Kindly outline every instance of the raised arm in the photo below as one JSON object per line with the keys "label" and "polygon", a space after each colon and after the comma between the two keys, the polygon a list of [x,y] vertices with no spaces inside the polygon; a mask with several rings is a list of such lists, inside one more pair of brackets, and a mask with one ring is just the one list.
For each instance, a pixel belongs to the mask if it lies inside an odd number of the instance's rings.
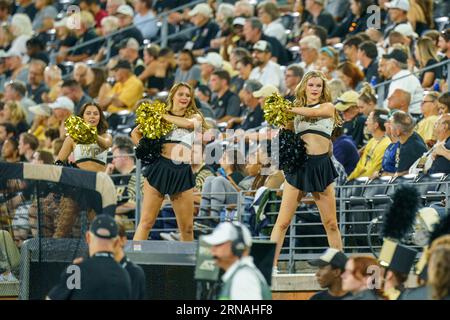
{"label": "raised arm", "polygon": [[69,136],[67,136],[64,141],[63,145],[56,159],[56,160],[65,161],[67,160],[69,156],[72,152],[74,148],[74,143],[73,139]]}
{"label": "raised arm", "polygon": [[196,114],[191,117],[192,118],[187,118],[176,116],[165,114],[167,115],[163,115],[163,119],[164,119],[169,122],[176,125],[178,127],[192,130],[193,129],[195,128],[196,123],[201,124],[202,120],[200,116],[201,115]]}
{"label": "raised arm", "polygon": [[112,137],[110,134],[106,133],[100,136],[99,134],[97,137],[97,142],[100,147],[104,150],[109,149],[112,145]]}
{"label": "raised arm", "polygon": [[295,107],[290,110],[291,112],[299,115],[303,115],[303,116],[312,118],[317,117],[325,118],[330,117],[334,117],[335,109],[334,105],[330,103],[323,103],[325,104],[321,104],[319,108],[296,107]]}
{"label": "raised arm", "polygon": [[132,130],[131,135],[131,139],[136,146],[139,142],[139,141],[143,136],[143,135],[139,129],[139,126],[137,126]]}

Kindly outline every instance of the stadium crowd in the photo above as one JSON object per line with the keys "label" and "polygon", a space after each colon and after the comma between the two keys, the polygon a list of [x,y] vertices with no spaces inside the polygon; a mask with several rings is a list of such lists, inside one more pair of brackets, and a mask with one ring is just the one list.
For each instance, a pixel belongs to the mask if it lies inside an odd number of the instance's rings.
{"label": "stadium crowd", "polygon": [[[276,136],[278,130],[265,123],[263,108],[265,98],[276,92],[294,102],[297,86],[306,72],[316,70],[322,71],[329,81],[333,103],[345,122],[332,133],[333,161],[339,174],[335,185],[343,185],[361,177],[401,176],[410,173],[450,173],[450,95],[449,91],[450,45],[449,3],[445,1],[421,0],[371,0],[207,1],[179,10],[171,10],[190,2],[165,0],[75,0],[71,2],[80,10],[68,10],[68,1],[0,0],[0,137],[1,161],[53,164],[58,158],[66,136],[64,121],[71,115],[78,115],[86,103],[94,101],[106,117],[113,140],[109,153],[113,159],[106,167],[106,173],[111,174],[117,187],[117,217],[133,217],[136,204],[136,169],[133,144],[128,136],[135,124],[134,113],[137,103],[144,98],[165,100],[171,87],[183,81],[195,88],[195,101],[210,126],[220,131],[219,135],[204,133],[205,150],[216,144],[225,145],[246,142],[245,154],[236,149],[228,150],[217,164],[192,164],[196,180],[196,215],[223,218],[221,208],[236,209],[237,192],[264,188],[275,190],[283,188],[284,173],[271,165],[270,139]],[[161,47],[159,39],[165,34],[158,17],[167,12],[169,38],[165,47]],[[31,231],[15,235],[23,240],[31,235]],[[163,206],[162,213],[173,216],[171,209]],[[179,234],[164,234],[164,238],[177,239]],[[226,129],[234,129],[235,135],[225,135]],[[68,155],[68,162],[74,162],[73,155]],[[126,229],[135,230],[131,221]],[[211,192],[223,195],[211,198]],[[369,9],[375,4],[378,10]]]}

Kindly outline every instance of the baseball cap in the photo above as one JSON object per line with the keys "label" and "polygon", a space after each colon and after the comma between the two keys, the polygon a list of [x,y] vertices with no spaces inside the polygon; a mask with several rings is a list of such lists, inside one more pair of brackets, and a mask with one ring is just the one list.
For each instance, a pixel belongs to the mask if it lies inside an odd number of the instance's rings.
{"label": "baseball cap", "polygon": [[74,104],[72,100],[66,96],[59,96],[55,101],[55,102],[49,104],[49,107],[52,109],[65,109],[71,111],[73,114],[74,110]]}
{"label": "baseball cap", "polygon": [[402,23],[396,26],[393,30],[394,31],[396,31],[400,33],[404,36],[409,37],[411,36],[415,38],[418,38],[418,34],[415,32],[414,31],[410,23],[409,22],[407,23]]}
{"label": "baseball cap", "polygon": [[273,94],[274,93],[279,93],[279,92],[278,88],[272,85],[264,85],[262,88],[252,93],[255,98],[261,98],[261,97],[265,98]]}
{"label": "baseball cap", "polygon": [[409,0],[393,0],[393,1],[386,3],[385,6],[389,9],[399,9],[407,12],[410,9]]}
{"label": "baseball cap", "polygon": [[139,45],[138,41],[134,38],[130,38],[128,39],[124,39],[120,44],[120,48],[128,48],[132,49],[139,50]]}
{"label": "baseball cap", "polygon": [[388,54],[384,54],[382,57],[385,59],[393,59],[401,63],[407,63],[408,57],[406,53],[402,50],[398,49],[394,49]]}
{"label": "baseball cap", "polygon": [[29,111],[34,114],[42,116],[47,116],[47,117],[51,116],[52,111],[48,104],[40,104],[33,106],[29,107]]}
{"label": "baseball cap", "polygon": [[205,64],[203,63],[209,64],[215,67],[216,68],[221,68],[223,64],[223,59],[221,55],[215,52],[209,52],[206,56],[198,58],[198,62],[201,64]]}
{"label": "baseball cap", "polygon": [[96,236],[100,238],[107,239],[112,239],[118,237],[118,228],[117,224],[114,219],[114,218],[106,214],[102,214],[95,217],[95,218],[92,222],[90,227],[90,231]]}
{"label": "baseball cap", "polygon": [[111,69],[114,70],[121,69],[125,69],[132,70],[132,67],[129,61],[125,60],[119,60],[115,66]]}
{"label": "baseball cap", "polygon": [[271,47],[270,43],[264,40],[259,40],[254,44],[252,49],[254,50],[266,52],[270,52],[271,51]]}
{"label": "baseball cap", "polygon": [[189,12],[189,16],[191,17],[196,15],[199,14],[203,15],[207,17],[212,17],[212,11],[211,7],[208,4],[204,3],[200,3],[202,4],[197,4],[194,8],[194,9]]}
{"label": "baseball cap", "polygon": [[124,4],[119,6],[116,12],[116,14],[120,14],[127,15],[132,17],[134,16],[134,12],[132,8],[128,5]]}
{"label": "baseball cap", "polygon": [[320,267],[328,265],[332,265],[333,267],[338,268],[342,270],[345,270],[345,266],[348,259],[346,255],[342,252],[336,249],[332,248],[328,248],[318,259],[308,261],[309,265]]}
{"label": "baseball cap", "polygon": [[212,233],[203,237],[203,240],[208,244],[213,246],[222,244],[228,241],[234,241],[238,239],[238,231],[237,227],[241,227],[243,240],[247,248],[251,247],[252,243],[251,233],[246,226],[241,223],[237,222],[222,222],[214,229]]}
{"label": "baseball cap", "polygon": [[241,17],[236,17],[233,21],[233,25],[237,25],[244,26],[245,24],[245,20],[246,22],[245,18]]}
{"label": "baseball cap", "polygon": [[14,57],[21,57],[24,55],[21,52],[16,49],[11,49],[9,50],[8,50],[4,56],[5,58]]}
{"label": "baseball cap", "polygon": [[337,99],[337,103],[335,106],[336,109],[340,111],[345,111],[351,107],[357,105],[357,100],[359,96],[359,94],[355,91],[351,90],[344,93]]}

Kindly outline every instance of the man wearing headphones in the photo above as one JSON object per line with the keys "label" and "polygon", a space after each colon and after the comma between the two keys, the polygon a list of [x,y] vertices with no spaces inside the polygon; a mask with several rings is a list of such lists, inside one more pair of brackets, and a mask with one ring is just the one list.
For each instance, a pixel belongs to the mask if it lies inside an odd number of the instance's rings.
{"label": "man wearing headphones", "polygon": [[252,243],[251,234],[247,227],[240,223],[236,222],[223,222],[216,227],[212,234],[202,237],[207,244],[212,245],[211,252],[218,266],[226,272],[222,277],[223,284],[219,296],[219,300],[271,300],[272,296],[270,288],[261,272],[257,268],[253,262],[253,258],[249,254]]}

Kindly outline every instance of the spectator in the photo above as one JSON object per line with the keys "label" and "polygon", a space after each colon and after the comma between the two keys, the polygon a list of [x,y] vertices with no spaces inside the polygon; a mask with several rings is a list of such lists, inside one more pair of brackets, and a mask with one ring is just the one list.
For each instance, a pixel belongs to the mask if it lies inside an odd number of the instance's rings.
{"label": "spectator", "polygon": [[331,45],[326,47],[322,47],[319,52],[319,55],[316,66],[317,66],[318,70],[322,71],[329,80],[337,78],[337,74],[336,70],[338,66],[339,58],[339,54]]}
{"label": "spectator", "polygon": [[30,59],[35,60],[33,59],[41,60],[47,64],[51,63],[50,62],[48,54],[46,52],[46,48],[45,44],[42,40],[37,37],[32,37],[26,42],[27,54],[30,58]]}
{"label": "spectator", "polygon": [[224,70],[215,70],[211,76],[210,85],[211,83],[211,89],[215,94],[211,103],[217,122],[226,122],[233,117],[237,117],[241,115],[240,101],[238,96],[234,93],[229,90],[230,80],[230,76],[228,72]]}
{"label": "spectator", "polygon": [[366,123],[368,131],[372,136],[371,138],[365,147],[361,157],[355,169],[348,178],[349,181],[361,177],[371,177],[376,172],[380,171],[383,157],[387,147],[391,142],[389,138],[385,134],[386,129],[384,125],[386,120],[388,119],[388,112],[385,110],[375,110],[369,114]]}
{"label": "spectator", "polygon": [[23,63],[28,63],[28,58],[26,55],[27,52],[26,47],[26,43],[31,37],[33,33],[33,30],[30,18],[26,15],[21,13],[17,13],[12,17],[11,24],[9,27],[10,32],[13,36],[13,40],[9,49],[8,52],[17,52],[21,54]]}
{"label": "spectator", "polygon": [[344,93],[346,92],[346,87],[342,80],[338,79],[331,79],[333,80],[329,81],[329,85],[331,97],[333,103],[336,103],[338,98]]}
{"label": "spectator", "polygon": [[364,78],[364,74],[358,66],[351,62],[345,61],[338,66],[337,71],[338,76],[346,86],[348,90],[352,90],[359,91],[362,87]]}
{"label": "spectator", "polygon": [[15,136],[16,132],[15,128],[13,124],[9,122],[2,122],[4,123],[0,123],[0,152],[3,145],[6,140]]}
{"label": "spectator", "polygon": [[106,10],[109,16],[113,16],[117,14],[118,9],[121,5],[125,5],[127,1],[123,0],[107,0],[106,6]]}
{"label": "spectator", "polygon": [[39,147],[39,141],[34,135],[24,132],[20,135],[18,147],[21,162],[31,162],[33,158],[33,155],[35,152]]}
{"label": "spectator", "polygon": [[99,30],[102,26],[102,20],[109,15],[108,14],[105,10],[103,10],[100,4],[97,0],[81,0],[80,3],[80,9],[83,10],[88,11],[94,16],[95,22],[95,27]]}
{"label": "spectator", "polygon": [[51,109],[45,104],[40,104],[42,105],[37,105],[30,108],[30,112],[31,112],[35,115],[31,126],[27,133],[31,133],[38,138],[38,139],[42,148],[45,138],[45,131],[47,127],[51,125],[48,120],[52,113]]}
{"label": "spectator", "polygon": [[331,35],[331,39],[328,40],[329,44],[334,44],[338,43],[342,39],[349,35],[353,35],[357,34],[366,30],[368,26],[368,17],[369,19],[368,7],[373,4],[371,0],[350,0],[350,11],[345,17],[342,21],[337,27]]}
{"label": "spectator", "polygon": [[435,146],[433,153],[434,160],[430,169],[427,173],[439,173],[441,172],[446,174],[450,173],[450,114],[448,113],[440,116],[436,123],[435,131],[436,135],[436,138],[438,142]]}
{"label": "spectator", "polygon": [[345,16],[348,12],[350,4],[348,0],[328,0],[325,9],[332,15],[336,21],[341,21]]}
{"label": "spectator", "polygon": [[[418,62],[421,69],[432,66],[438,62],[437,50],[435,45],[433,41],[429,38],[424,37],[419,39],[416,45],[415,56]],[[437,68],[425,71],[420,74],[419,80],[423,88],[431,88],[437,79],[441,79],[441,68],[437,66]]]}
{"label": "spectator", "polygon": [[47,128],[44,132],[45,140],[44,138],[43,149],[44,150],[51,152],[53,155],[53,144],[55,140],[59,138],[59,132],[58,128]]}
{"label": "spectator", "polygon": [[13,50],[9,50],[4,56],[5,60],[5,64],[11,74],[5,80],[5,82],[19,80],[17,81],[27,82],[28,74],[28,69],[26,65],[22,63],[23,55],[19,51]]}
{"label": "spectator", "polygon": [[74,103],[69,98],[64,96],[59,96],[53,103],[49,104],[49,107],[53,110],[53,114],[60,124],[59,133],[60,131],[60,137],[65,137],[65,127],[64,123],[66,119],[74,113]]}
{"label": "spectator", "polygon": [[192,164],[192,169],[195,176],[194,198],[195,210],[195,215],[197,215],[199,211],[200,207],[201,199],[201,194],[206,179],[211,176],[214,176],[214,173],[210,167],[208,166],[203,162],[202,163],[196,164]]}
{"label": "spectator", "polygon": [[431,296],[433,300],[450,300],[450,272],[449,268],[450,258],[450,246],[446,245],[438,246],[431,252],[428,268],[429,280],[428,282],[431,288]]}
{"label": "spectator", "polygon": [[[212,39],[210,43],[211,48],[219,49],[219,53],[223,56],[225,60],[228,60],[228,50],[233,48],[236,43],[233,38],[234,35],[237,35],[237,30],[242,31],[242,27],[239,23],[235,24],[234,21],[234,5],[227,3],[222,3],[217,6],[215,21],[218,25],[220,29],[217,35],[216,39]],[[239,20],[235,21],[238,22]]]}
{"label": "spectator", "polygon": [[21,105],[26,114],[26,119],[27,123],[31,123],[33,116],[32,112],[30,114],[29,108],[37,104],[26,96],[27,93],[25,84],[19,81],[12,81],[5,85],[4,101],[9,102],[15,102]]}
{"label": "spectator", "polygon": [[[423,93],[423,89],[417,77],[407,70],[408,66],[407,63],[408,57],[406,53],[399,49],[394,49],[391,53],[383,56],[383,59],[387,59],[386,70],[388,77],[395,81],[391,82],[389,86],[388,99],[398,87],[406,91],[411,95],[411,103],[409,107],[409,111],[413,116],[418,117],[420,116],[420,102],[422,101]],[[384,104],[387,105],[387,99]]]}
{"label": "spectator", "polygon": [[351,174],[355,168],[359,160],[359,155],[355,143],[351,137],[344,134],[344,129],[341,127],[336,127],[333,132],[332,136],[333,150],[333,154],[337,161],[342,164],[344,168],[347,175]]}
{"label": "spectator", "polygon": [[306,21],[312,24],[322,26],[326,29],[327,35],[330,35],[334,30],[336,26],[336,23],[332,15],[324,8],[325,2],[324,0],[305,0],[305,8],[308,13]]}
{"label": "spectator", "polygon": [[379,82],[379,78],[377,73],[378,71],[378,63],[377,59],[378,55],[378,50],[375,43],[371,41],[365,41],[360,44],[358,48],[357,59],[359,63],[363,68],[363,71],[365,76],[365,80],[369,83],[373,84],[374,82],[377,83]]}
{"label": "spectator", "polygon": [[357,35],[349,37],[344,41],[343,46],[343,50],[345,57],[346,58],[348,62],[355,64],[358,62],[358,56],[359,46],[363,41],[361,37]]}
{"label": "spectator", "polygon": [[210,79],[210,78],[214,70],[221,69],[223,66],[223,58],[217,53],[213,52],[209,52],[205,57],[199,57],[198,60],[201,66],[201,79],[200,84],[207,85],[208,87]]}
{"label": "spectator", "polygon": [[99,101],[100,106],[105,110],[112,113],[116,113],[123,110],[132,110],[136,104],[142,97],[144,88],[142,82],[133,74],[131,65],[128,61],[120,60],[113,69],[115,72],[116,83],[111,90],[109,97],[106,97],[103,101]]}
{"label": "spectator", "polygon": [[34,1],[30,0],[18,0],[17,2],[16,13],[24,14],[28,16],[30,20],[33,20],[34,19],[37,12],[37,10],[35,6]]}
{"label": "spectator", "polygon": [[249,79],[256,80],[260,81],[263,85],[272,85],[276,87],[281,91],[284,89],[283,76],[280,65],[276,63],[271,60],[272,55],[271,50],[271,46],[269,42],[263,40],[259,40],[253,47],[253,56],[255,68],[251,72]]}
{"label": "spectator", "polygon": [[440,95],[438,99],[438,105],[439,113],[440,115],[448,113],[450,113],[450,94],[449,92],[445,92]]}
{"label": "spectator", "polygon": [[115,41],[116,35],[111,35],[119,29],[119,19],[114,16],[108,16],[103,19],[101,23],[101,28],[99,31],[100,35],[106,38],[106,40],[95,56],[94,61],[101,62],[117,55],[119,49]]}
{"label": "spectator", "polygon": [[181,82],[185,82],[192,86],[192,87],[196,87],[200,80],[201,76],[201,69],[196,60],[191,50],[184,49],[179,52],[177,64],[178,66],[175,73],[175,80],[174,78],[175,83]]}
{"label": "spectator", "polygon": [[139,79],[143,81],[147,80],[147,91],[151,96],[155,95],[161,91],[167,90],[171,85],[172,78],[172,74],[176,65],[173,51],[169,48],[164,48],[159,51],[159,54],[157,60],[150,63],[143,72],[139,75]]}
{"label": "spectator", "polygon": [[407,113],[409,112],[409,108],[411,100],[411,96],[408,92],[398,88],[392,94],[388,99],[388,108],[391,112],[392,113],[397,110]]}
{"label": "spectator", "polygon": [[91,97],[87,96],[83,91],[81,86],[77,81],[72,79],[68,79],[63,82],[61,88],[61,94],[71,99],[74,104],[74,114],[78,115],[83,105],[92,101]]}
{"label": "spectator", "polygon": [[342,275],[342,289],[351,292],[353,295],[345,300],[380,300],[380,294],[374,289],[370,289],[368,284],[372,284],[371,279],[374,270],[379,270],[380,266],[375,258],[367,256],[359,256],[355,257],[350,257],[347,262],[344,273]]}
{"label": "spectator", "polygon": [[[75,50],[70,50],[70,54],[66,51],[61,53],[63,59],[74,62],[79,62],[84,61],[98,52],[100,48],[101,44],[101,40],[91,43],[91,41],[97,37],[94,27],[95,23],[93,15],[87,11],[81,11],[80,13],[76,13],[69,18],[75,19],[79,19],[79,27],[74,30],[75,34],[77,37],[77,41],[75,45]],[[90,43],[87,46],[86,43]]]}
{"label": "spectator", "polygon": [[249,80],[253,67],[253,60],[251,56],[243,56],[236,64],[236,68],[234,68],[238,71],[238,75],[232,78],[230,87],[232,91],[238,94],[241,90],[244,84],[247,80]]}
{"label": "spectator", "polygon": [[111,50],[111,56],[114,56],[118,54],[121,45],[123,41],[127,39],[132,38],[136,39],[140,47],[142,44],[144,39],[141,32],[137,27],[133,25],[133,20],[134,14],[133,9],[128,5],[124,4],[119,6],[115,15],[119,20],[119,32],[115,34],[112,38],[113,44]]}
{"label": "spectator", "polygon": [[360,114],[367,116],[373,111],[374,111],[377,106],[377,99],[376,94],[373,88],[366,82],[367,83],[364,83],[359,95],[357,102],[357,104]]}
{"label": "spectator", "polygon": [[9,23],[11,19],[11,14],[12,8],[11,4],[9,0],[1,0],[0,3],[0,22],[1,24],[5,23]]}
{"label": "spectator", "polygon": [[29,98],[37,103],[42,103],[42,97],[44,93],[49,91],[44,82],[44,71],[46,66],[44,62],[40,60],[32,60],[29,65],[28,78],[27,90]]}
{"label": "spectator", "polygon": [[10,163],[16,163],[20,161],[20,157],[18,148],[18,144],[17,140],[11,137],[6,139],[2,146],[1,153],[2,162],[3,161]]}
{"label": "spectator", "polygon": [[138,76],[145,70],[145,66],[144,61],[140,58],[139,53],[139,44],[136,39],[132,38],[124,39],[120,47],[119,54],[119,58],[123,60],[127,60],[132,66],[133,73]]}
{"label": "spectator", "polygon": [[286,90],[284,96],[286,99],[292,102],[295,100],[295,90],[297,86],[300,82],[303,77],[304,73],[303,69],[298,65],[296,64],[291,64],[291,65],[287,67],[285,74],[285,82]]}
{"label": "spectator", "polygon": [[56,158],[57,157],[59,153],[62,148],[64,141],[64,139],[60,138],[56,138],[58,139],[53,140],[52,145],[52,153],[54,158]]}
{"label": "spectator", "polygon": [[61,86],[63,82],[62,79],[62,71],[58,66],[54,65],[50,65],[45,68],[44,73],[44,81],[47,87],[50,88],[49,92],[44,92],[42,98],[42,102],[49,103],[54,102],[61,92]]}
{"label": "spectator", "polygon": [[245,44],[245,48],[250,51],[252,50],[254,46],[258,41],[263,40],[270,43],[271,50],[272,56],[274,61],[281,65],[286,65],[289,61],[289,57],[287,52],[285,49],[277,39],[266,35],[263,32],[263,26],[261,22],[256,18],[251,18],[246,20],[243,31],[246,43]]}
{"label": "spectator", "polygon": [[422,138],[415,132],[414,133],[415,122],[411,115],[401,111],[397,111],[392,116],[391,122],[392,128],[392,135],[398,138],[400,143],[399,150],[399,154],[398,159],[396,156],[396,175],[400,176],[408,173],[409,169],[413,163],[427,151],[427,148]]}
{"label": "spectator", "polygon": [[36,164],[45,164],[49,165],[53,164],[54,161],[53,156],[51,153],[43,150],[36,150],[38,151],[34,152],[31,163]]}
{"label": "spectator", "polygon": [[[78,40],[73,31],[68,26],[69,18],[66,17],[54,23],[54,27],[56,31],[56,38],[54,43],[54,47],[55,51],[61,53],[66,52],[77,43]],[[56,56],[56,63],[62,63],[65,58],[65,54],[61,54]]]}
{"label": "spectator", "polygon": [[200,3],[195,6],[193,10],[189,12],[189,16],[192,22],[198,29],[194,33],[193,37],[190,42],[186,43],[184,49],[192,50],[195,57],[196,56],[201,56],[205,54],[207,49],[209,49],[210,43],[217,35],[220,29],[218,25],[214,22],[213,17],[213,12],[211,8],[208,4],[204,3]]}
{"label": "spectator", "polygon": [[73,77],[81,86],[86,95],[94,99],[102,100],[109,92],[111,90],[111,86],[106,82],[107,78],[104,70],[100,68],[90,67],[84,63],[76,63],[74,66]]}
{"label": "spectator", "polygon": [[342,112],[344,122],[343,126],[344,130],[344,134],[351,136],[357,147],[360,148],[364,145],[364,129],[365,123],[367,118],[360,113],[357,105],[358,93],[354,91],[348,91],[339,97],[335,106],[338,111]]}
{"label": "spectator", "polygon": [[43,33],[47,31],[53,27],[53,22],[57,15],[57,11],[53,5],[52,6],[53,1],[49,0],[35,0],[35,6],[37,10],[36,14],[33,20],[32,26],[34,31],[38,33]]}
{"label": "spectator", "polygon": [[26,118],[26,114],[20,103],[12,101],[5,103],[3,110],[3,122],[9,122],[15,126],[17,136],[21,133],[25,132],[29,129],[29,125],[27,123]]}
{"label": "spectator", "polygon": [[240,93],[242,103],[247,108],[245,108],[241,117],[234,117],[228,120],[228,124],[227,128],[235,128],[237,127],[244,130],[247,130],[259,127],[264,121],[264,114],[258,99],[253,96],[253,93],[261,89],[263,84],[255,80],[249,80],[245,82],[245,83],[243,88]]}
{"label": "spectator", "polygon": [[237,17],[241,17],[250,18],[254,16],[255,15],[254,13],[255,9],[253,5],[249,2],[246,0],[239,0],[241,1],[236,1],[234,8],[234,16]]}
{"label": "spectator", "polygon": [[306,22],[303,26],[303,31],[301,34],[301,38],[312,35],[316,36],[320,39],[321,43],[321,47],[325,47],[327,44],[327,32],[325,28],[319,25],[310,25]]}
{"label": "spectator", "polygon": [[[410,24],[408,20],[407,14],[410,9],[409,0],[397,0],[384,4],[388,9],[389,18],[392,23],[385,28],[384,34],[386,39],[389,36],[390,32],[394,31],[399,25],[404,24]],[[411,25],[411,29],[413,29],[412,27]]]}
{"label": "spectator", "polygon": [[320,39],[316,36],[307,36],[301,39],[299,44],[302,63],[301,61],[300,65],[304,70],[306,72],[317,69],[316,65],[319,56],[319,52],[321,45]]}
{"label": "spectator", "polygon": [[423,119],[417,124],[416,131],[422,138],[426,144],[430,147],[436,142],[436,138],[434,134],[435,123],[438,119],[439,115],[439,111],[437,101],[440,93],[434,92],[427,92],[424,96],[421,106],[421,110],[423,115]]}
{"label": "spectator", "polygon": [[[450,28],[447,28],[447,29],[440,33],[439,42],[439,47],[441,55],[440,61],[444,61],[450,58]],[[442,78],[447,80],[449,71],[448,69],[448,65],[444,65],[442,68]]]}
{"label": "spectator", "polygon": [[320,291],[313,296],[308,300],[341,300],[351,296],[352,295],[342,289],[342,280],[341,275],[345,270],[345,266],[348,259],[345,254],[333,248],[329,248],[318,259],[307,262],[311,265],[319,268],[315,275],[318,282],[321,288],[327,289],[328,290]]}
{"label": "spectator", "polygon": [[258,16],[263,24],[264,25],[263,29],[265,35],[276,38],[283,46],[286,45],[287,40],[286,31],[284,27],[281,22],[279,8],[275,3],[268,1],[264,1],[259,3],[257,8],[258,10]]}

